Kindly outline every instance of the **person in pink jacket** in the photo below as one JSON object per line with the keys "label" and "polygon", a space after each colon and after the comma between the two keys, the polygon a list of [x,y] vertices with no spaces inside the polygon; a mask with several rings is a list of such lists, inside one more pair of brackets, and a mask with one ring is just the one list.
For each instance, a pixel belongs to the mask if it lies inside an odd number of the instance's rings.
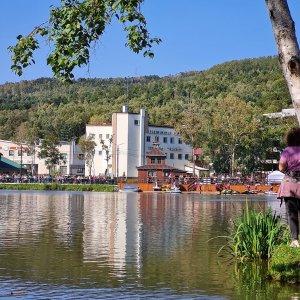
{"label": "person in pink jacket", "polygon": [[299,127],[295,128],[291,128],[286,135],[286,139],[287,147],[283,151],[280,158],[279,165],[279,171],[285,173],[284,177],[280,185],[278,192],[278,198],[282,199],[285,202],[288,219],[289,226],[292,240],[291,245],[293,247],[300,247],[298,240],[299,234],[299,227],[298,212],[300,209],[300,128]]}

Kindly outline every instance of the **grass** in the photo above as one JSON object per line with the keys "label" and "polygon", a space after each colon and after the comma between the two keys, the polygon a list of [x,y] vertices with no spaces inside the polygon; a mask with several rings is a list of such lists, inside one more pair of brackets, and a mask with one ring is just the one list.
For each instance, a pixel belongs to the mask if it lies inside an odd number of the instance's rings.
{"label": "grass", "polygon": [[268,273],[268,277],[274,280],[279,281],[291,283],[300,283],[300,248],[293,248],[283,244],[276,247],[272,256],[269,263]]}
{"label": "grass", "polygon": [[282,224],[280,216],[278,216],[269,209],[266,213],[262,211],[257,212],[256,210],[250,211],[247,204],[242,216],[238,217],[236,221],[233,224],[233,229],[231,234],[226,237],[228,243],[224,246],[234,257],[241,259],[269,259],[272,255],[276,246],[289,241],[289,231],[286,225]]}
{"label": "grass", "polygon": [[115,191],[115,187],[114,185],[94,184],[60,184],[56,183],[46,184],[29,184],[23,183],[25,184],[0,184],[0,190],[42,190],[63,191],[90,191],[113,192]]}

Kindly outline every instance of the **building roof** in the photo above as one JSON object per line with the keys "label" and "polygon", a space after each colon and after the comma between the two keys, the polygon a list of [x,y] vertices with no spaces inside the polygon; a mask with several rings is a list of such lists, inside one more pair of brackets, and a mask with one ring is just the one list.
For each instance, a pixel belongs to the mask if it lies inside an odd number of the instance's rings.
{"label": "building roof", "polygon": [[104,126],[108,127],[112,126],[112,123],[97,123],[95,124],[86,124],[86,126],[90,126],[91,127],[93,126],[106,127]]}
{"label": "building roof", "polygon": [[177,173],[186,173],[186,171],[178,169],[174,167],[166,165],[156,164],[152,164],[150,165],[146,165],[137,167],[138,170],[166,170],[170,172]]}
{"label": "building roof", "polygon": [[146,157],[166,157],[167,155],[159,149],[159,147],[154,146],[152,150],[146,153]]}

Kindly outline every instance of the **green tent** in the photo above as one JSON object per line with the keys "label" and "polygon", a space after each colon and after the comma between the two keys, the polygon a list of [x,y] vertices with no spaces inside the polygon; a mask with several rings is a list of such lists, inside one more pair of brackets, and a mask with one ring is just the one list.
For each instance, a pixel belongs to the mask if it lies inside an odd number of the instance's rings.
{"label": "green tent", "polygon": [[[0,153],[0,171],[19,170],[21,169],[21,164],[15,162],[6,158]],[[27,169],[23,166],[22,165],[22,170],[26,170]]]}

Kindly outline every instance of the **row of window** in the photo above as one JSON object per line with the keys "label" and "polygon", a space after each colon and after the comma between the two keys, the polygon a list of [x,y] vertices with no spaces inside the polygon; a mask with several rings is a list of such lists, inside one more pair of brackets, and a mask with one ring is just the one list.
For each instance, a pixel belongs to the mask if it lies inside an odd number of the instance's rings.
{"label": "row of window", "polygon": [[[156,163],[160,164],[161,163],[161,159],[160,158],[154,159],[156,158],[151,158],[151,164],[155,164]],[[180,160],[184,159],[183,158],[183,155],[180,153],[177,154],[177,159]],[[175,154],[173,153],[169,153],[169,159],[175,159]],[[189,158],[189,154],[185,154],[184,157],[185,160],[188,160]]]}
{"label": "row of window", "polygon": [[[177,159],[180,160],[184,159],[183,158],[183,154],[179,153],[177,155]],[[175,154],[173,153],[169,153],[169,159],[175,159]],[[188,160],[189,158],[189,154],[185,154],[184,157],[185,160]],[[98,154],[100,156],[103,154],[102,151],[99,151]],[[151,158],[151,163],[155,163],[154,160],[154,158]],[[157,164],[158,163],[160,164],[161,161],[160,160],[159,158],[159,163],[157,160]]]}
{"label": "row of window", "polygon": [[[17,154],[18,156],[22,156],[26,155],[27,156],[32,156],[33,154],[33,152],[31,151],[17,150]],[[9,150],[9,156],[14,156],[15,154],[15,150]],[[66,160],[67,158],[67,154],[65,153],[63,153],[61,154],[62,158]]]}
{"label": "row of window", "polygon": [[[180,160],[182,160],[183,156],[181,153],[178,153],[177,155],[177,159]],[[170,155],[169,159],[175,159],[175,154],[174,153],[170,153]],[[189,158],[189,154],[185,154],[184,157],[185,160],[188,160]]]}
{"label": "row of window", "polygon": [[[28,151],[24,151],[18,150],[18,156],[20,156],[26,154],[28,156],[32,156],[33,154],[32,152]],[[9,156],[14,156],[15,154],[15,150],[9,150]],[[175,154],[173,153],[169,153],[169,159],[175,159]],[[181,153],[178,153],[177,159],[180,160],[182,160],[183,156]],[[81,160],[85,159],[83,154],[79,154],[78,157]],[[65,160],[67,159],[67,155],[66,153],[62,153],[62,155]],[[189,156],[188,154],[185,154],[184,157],[185,160],[188,160]],[[102,155],[102,151],[99,151],[98,155]]]}
{"label": "row of window", "polygon": [[[111,137],[111,135],[109,134],[105,134],[105,139],[110,139]],[[104,134],[99,134],[99,140],[103,140]],[[95,134],[91,133],[88,135],[93,138],[94,140],[95,138]]]}
{"label": "row of window", "polygon": [[[170,144],[174,144],[175,142],[175,137],[169,137],[169,142]],[[154,142],[160,142],[160,138],[159,136],[155,136],[154,139],[153,143]],[[168,137],[162,137],[162,142],[164,143],[168,143]],[[151,142],[151,136],[146,136],[146,140],[147,142]],[[178,138],[178,144],[182,144],[182,142],[181,138]]]}
{"label": "row of window", "polygon": [[[33,154],[33,152],[31,151],[24,150],[20,151],[22,150],[17,150],[18,156],[22,156],[26,154],[28,156],[32,156]],[[9,156],[14,156],[15,154],[15,150],[9,150]]]}
{"label": "row of window", "polygon": [[[175,142],[175,137],[162,137],[162,142],[164,143],[168,143],[168,138],[170,144],[174,144]],[[160,136],[155,136],[153,142],[160,142]],[[109,134],[105,134],[105,139],[110,139],[111,135]],[[151,142],[151,136],[147,136],[146,139],[147,142]],[[103,134],[99,134],[99,139],[102,140],[103,140],[104,135]],[[178,144],[182,144],[182,139],[180,138],[178,138]],[[95,134],[88,134],[93,138],[95,138]]]}
{"label": "row of window", "polygon": [[[151,164],[159,164],[161,163],[161,159],[159,158],[151,158]],[[177,158],[178,160],[182,160],[183,156],[180,152],[178,155],[177,153]],[[170,153],[169,159],[175,159],[175,155],[174,153]],[[187,154],[185,154],[184,157],[185,160],[188,160],[189,159],[189,155]]]}

